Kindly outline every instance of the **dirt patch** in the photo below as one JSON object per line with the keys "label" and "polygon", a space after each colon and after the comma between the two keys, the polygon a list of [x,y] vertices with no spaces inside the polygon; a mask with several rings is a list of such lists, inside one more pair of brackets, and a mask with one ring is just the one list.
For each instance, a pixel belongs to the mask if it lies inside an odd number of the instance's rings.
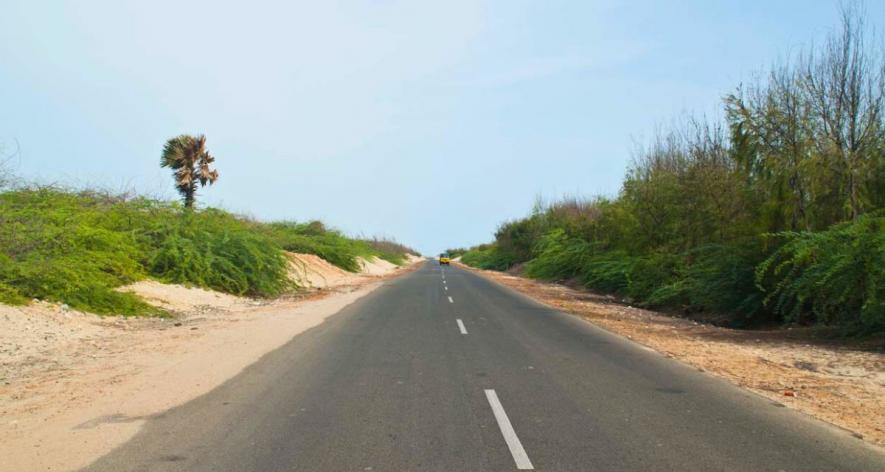
{"label": "dirt patch", "polygon": [[885,356],[881,347],[866,343],[844,344],[818,339],[808,330],[785,330],[743,331],[713,326],[616,303],[612,297],[599,295],[557,284],[541,282],[492,271],[483,271],[461,266],[518,291],[561,311],[577,315],[599,326],[652,348],[663,354],[720,377],[772,400],[846,429],[876,445],[885,446]]}
{"label": "dirt patch", "polygon": [[385,272],[385,277],[355,275],[344,285],[327,285],[325,290],[308,290],[287,298],[272,301],[247,299],[195,288],[144,281],[120,289],[136,292],[147,300],[171,311],[175,316],[168,319],[105,317],[70,310],[63,306],[38,301],[24,307],[0,306],[0,471],[53,470],[77,470],[134,436],[145,420],[207,392],[296,335],[324,321],[329,316],[380,286],[382,280],[418,267],[415,265]]}

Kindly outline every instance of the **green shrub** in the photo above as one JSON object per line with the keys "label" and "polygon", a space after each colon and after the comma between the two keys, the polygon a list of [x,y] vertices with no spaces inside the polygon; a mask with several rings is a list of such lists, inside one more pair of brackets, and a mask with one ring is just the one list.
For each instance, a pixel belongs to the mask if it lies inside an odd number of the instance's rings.
{"label": "green shrub", "polygon": [[635,259],[622,251],[612,251],[610,252],[600,252],[590,259],[582,271],[582,281],[588,287],[606,292],[622,294],[626,293],[630,284],[630,275]]}
{"label": "green shrub", "polygon": [[[885,56],[877,53],[879,43],[869,49],[872,32],[863,26],[861,13],[852,8],[843,11],[841,28],[825,39],[830,46],[774,68],[759,81],[742,85],[724,97],[724,120],[687,116],[659,130],[648,143],[636,148],[617,196],[587,199],[567,197],[546,205],[539,199],[528,216],[500,224],[493,243],[469,249],[462,260],[471,265],[502,270],[524,261],[528,276],[546,279],[579,278],[592,289],[620,294],[646,306],[679,308],[688,313],[706,311],[736,327],[786,322],[830,324],[865,332],[885,330],[885,232],[882,221],[885,204],[885,107],[877,94],[859,94],[848,108],[844,94],[819,94],[820,82],[852,83],[864,90],[880,89]],[[843,126],[821,126],[821,123],[851,122],[851,112],[866,109],[870,132],[858,134]],[[849,56],[863,58],[836,70],[829,66]]]}
{"label": "green shrub", "polygon": [[644,256],[632,256],[623,251],[606,251],[597,243],[591,243],[579,237],[569,237],[563,229],[555,229],[543,235],[535,248],[536,256],[525,265],[525,276],[547,280],[579,279],[588,288],[621,295],[638,304],[651,307],[675,307],[696,311],[709,311],[734,314],[732,325],[745,326],[763,319],[768,312],[762,308],[762,295],[755,284],[754,267],[762,258],[761,246],[754,240],[747,243],[728,245],[706,245],[684,254],[654,253]]}
{"label": "green shrub", "polygon": [[627,292],[630,297],[648,307],[679,308],[691,311],[710,311],[740,316],[739,324],[744,324],[761,310],[761,294],[754,284],[754,267],[756,262],[746,248],[739,245],[722,245],[708,244],[682,254],[656,253],[638,259],[630,270],[630,284]]}
{"label": "green shrub", "polygon": [[76,192],[52,187],[10,189],[0,194],[0,303],[22,304],[33,298],[65,303],[74,308],[102,314],[159,315],[163,313],[133,294],[116,291],[118,287],[149,276],[165,281],[209,288],[239,295],[276,296],[294,287],[287,276],[288,262],[281,248],[315,254],[339,266],[355,271],[359,269],[356,258],[378,256],[395,263],[404,261],[405,247],[389,241],[366,241],[351,239],[327,229],[320,222],[266,224],[253,221],[219,210],[186,211],[177,204],[141,198],[129,198],[91,191]]}
{"label": "green shrub", "polygon": [[418,252],[404,245],[392,240],[384,239],[375,238],[362,240],[376,252],[377,257],[397,265],[402,265],[406,262],[408,254],[419,256]]}
{"label": "green shrub", "polygon": [[195,285],[238,295],[270,297],[278,295],[292,287],[287,275],[287,261],[278,246],[265,236],[252,231],[247,224],[217,210],[208,210],[200,213],[190,214],[186,213],[149,233],[148,237],[152,242],[147,258],[147,267],[152,275],[169,282]]}
{"label": "green shrub", "polygon": [[795,322],[837,324],[866,331],[880,331],[885,329],[885,216],[865,215],[854,221],[837,225],[820,232],[784,232],[769,236],[783,244],[756,269],[756,280],[760,288],[766,292],[765,303],[789,321]]}
{"label": "green shrub", "polygon": [[445,254],[452,258],[456,258],[463,255],[464,254],[470,250],[466,248],[450,248],[445,251]]}
{"label": "green shrub", "polygon": [[113,214],[114,200],[98,194],[74,194],[52,189],[29,189],[0,194],[0,218],[3,222],[0,229],[3,253],[0,257],[0,282],[3,286],[4,301],[20,302],[24,299],[36,298],[65,303],[76,309],[87,310],[102,314],[115,313],[126,315],[154,315],[162,313],[134,295],[115,291],[114,287],[143,278],[145,274],[140,264],[141,251],[137,240],[133,234],[108,228],[118,215]]}
{"label": "green shrub", "polygon": [[551,280],[564,279],[570,279],[581,274],[594,254],[592,244],[579,238],[572,238],[566,235],[565,231],[561,229],[554,229],[541,237],[533,250],[537,255],[525,265],[525,274],[529,277]]}
{"label": "green shrub", "polygon": [[482,245],[469,251],[461,256],[461,262],[469,266],[489,270],[507,270],[515,263],[514,259],[509,255],[502,253],[495,244],[490,245]]}
{"label": "green shrub", "polygon": [[322,223],[317,221],[308,223],[284,222],[272,223],[265,228],[272,240],[281,247],[287,251],[299,253],[315,254],[334,265],[351,272],[357,272],[361,269],[357,257],[371,257],[379,254],[365,242],[348,238],[339,232],[327,229]]}
{"label": "green shrub", "polygon": [[0,303],[11,305],[23,305],[27,304],[29,300],[25,297],[21,295],[17,289],[2,282],[0,282]]}
{"label": "green shrub", "polygon": [[[670,244],[636,254],[633,242],[607,236],[608,226],[596,226],[597,221],[611,224],[605,213],[624,209],[606,202],[596,205],[567,202],[551,206],[547,213],[536,211],[524,220],[507,223],[497,233],[507,241],[506,249],[498,241],[468,249],[461,258],[465,264],[485,269],[507,270],[528,252],[533,255],[524,267],[526,276],[548,280],[576,279],[589,288],[626,297],[633,303],[651,307],[676,308],[689,313],[706,312],[732,327],[748,327],[780,322],[819,323],[842,326],[852,330],[870,332],[885,329],[885,230],[881,213],[873,213],[819,232],[781,232],[764,237],[746,236],[719,243],[692,244],[687,251],[676,251]],[[534,237],[535,243],[529,252],[523,247]],[[540,236],[533,236],[539,227],[547,228]]]}
{"label": "green shrub", "polygon": [[686,293],[689,304],[702,310],[731,315],[731,325],[735,327],[745,327],[762,322],[772,322],[778,319],[763,306],[763,294],[755,284],[755,267],[765,258],[765,252],[757,237],[749,240],[732,244],[714,244],[702,246],[686,254],[691,263],[686,265],[681,274],[686,283]]}
{"label": "green shrub", "polygon": [[496,232],[495,250],[490,256],[494,257],[490,262],[497,267],[501,267],[505,270],[516,264],[526,262],[532,258],[535,246],[544,232],[537,214],[527,218],[503,223]]}
{"label": "green shrub", "polygon": [[666,253],[653,253],[647,256],[634,258],[633,263],[625,268],[628,272],[628,284],[626,292],[627,296],[639,303],[653,307],[672,306],[686,303],[686,296],[684,283],[680,280],[679,275],[683,267],[683,259],[678,255]]}

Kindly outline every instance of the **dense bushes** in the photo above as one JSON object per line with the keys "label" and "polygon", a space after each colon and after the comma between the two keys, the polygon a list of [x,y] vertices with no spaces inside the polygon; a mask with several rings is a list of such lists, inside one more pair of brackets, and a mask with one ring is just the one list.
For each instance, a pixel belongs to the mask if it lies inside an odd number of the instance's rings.
{"label": "dense bushes", "polygon": [[496,270],[505,270],[510,267],[516,262],[513,259],[501,254],[496,245],[480,245],[463,254],[461,261],[468,265],[485,269]]}
{"label": "dense bushes", "polygon": [[783,244],[756,269],[756,281],[766,290],[766,302],[789,321],[818,321],[835,324],[859,326],[867,330],[885,330],[885,217],[865,215],[852,222],[839,224],[824,232],[781,233],[773,237],[785,240]]}
{"label": "dense bushes", "polygon": [[133,213],[143,206],[141,201],[134,201],[129,205],[121,205],[120,201],[104,195],[67,193],[51,189],[24,189],[0,194],[0,282],[4,287],[2,301],[23,303],[31,297],[66,303],[75,308],[86,309],[99,313],[150,314],[158,312],[133,295],[116,292],[112,288],[147,276],[143,267],[144,249],[135,231],[129,229]]}
{"label": "dense bushes", "polygon": [[885,191],[885,58],[877,48],[864,49],[864,34],[855,12],[846,12],[842,30],[830,37],[821,51],[802,54],[798,63],[775,68],[764,81],[740,88],[725,98],[725,123],[689,118],[656,137],[648,146],[637,151],[617,198],[569,199],[537,206],[527,218],[503,223],[495,234],[495,242],[471,249],[461,257],[466,264],[500,271],[522,263],[526,275],[536,278],[573,281],[597,290],[618,294],[634,303],[712,317],[736,327],[775,323],[829,324],[867,332],[885,329],[885,230],[882,213]]}
{"label": "dense bushes", "polygon": [[287,251],[301,253],[315,254],[335,265],[349,271],[359,271],[358,257],[371,255],[371,251],[366,245],[346,237],[336,231],[329,230],[320,222],[316,221],[308,223],[285,222],[271,223],[265,230],[267,235],[278,245]]}
{"label": "dense bushes", "polygon": [[[683,313],[717,315],[716,320],[734,327],[749,327],[761,324],[784,322],[807,324],[818,323],[841,326],[850,331],[871,332],[885,330],[885,216],[865,215],[854,221],[840,224],[821,232],[781,232],[724,244],[706,244],[682,253],[656,252],[637,255],[622,249],[609,250],[601,243],[566,235],[562,229],[553,229],[539,238],[524,268],[524,274],[530,277],[551,280],[572,280],[589,288],[618,295],[630,302],[650,307],[679,308]],[[503,260],[495,243],[468,251],[461,259],[465,264],[486,269],[504,270],[512,266],[512,260]]]}
{"label": "dense bushes", "polygon": [[469,248],[451,248],[447,250],[446,249],[446,253],[449,257],[453,258],[456,258],[461,256],[467,252],[468,252]]}
{"label": "dense bushes", "polygon": [[580,238],[569,238],[560,230],[555,229],[543,236],[536,247],[536,256],[525,265],[525,276],[544,279],[571,279],[596,290],[618,294],[629,300],[649,306],[678,306],[721,311],[733,310],[741,314],[752,316],[759,310],[759,297],[746,295],[755,292],[753,261],[747,261],[748,250],[738,246],[706,245],[684,254],[653,253],[642,257],[632,256],[624,250],[605,251],[599,243],[592,243]]}
{"label": "dense bushes", "polygon": [[76,192],[50,187],[10,189],[0,193],[0,302],[20,304],[34,298],[66,303],[74,308],[103,314],[154,315],[161,313],[133,294],[114,290],[120,286],[149,276],[167,282],[188,284],[236,294],[261,297],[276,296],[293,287],[287,276],[288,263],[282,249],[315,254],[345,269],[359,270],[355,256],[377,256],[400,262],[404,256],[392,253],[402,247],[394,243],[354,240],[327,229],[319,222],[304,224],[289,223],[267,224],[248,220],[217,209],[185,210],[179,204],[93,192]]}
{"label": "dense bushes", "polygon": [[168,282],[192,284],[239,295],[262,296],[275,296],[292,287],[287,276],[287,261],[277,245],[253,228],[256,224],[242,220],[222,211],[210,209],[199,213],[185,211],[179,217],[164,221],[155,227],[147,228],[145,234],[147,240],[146,267],[151,275]]}

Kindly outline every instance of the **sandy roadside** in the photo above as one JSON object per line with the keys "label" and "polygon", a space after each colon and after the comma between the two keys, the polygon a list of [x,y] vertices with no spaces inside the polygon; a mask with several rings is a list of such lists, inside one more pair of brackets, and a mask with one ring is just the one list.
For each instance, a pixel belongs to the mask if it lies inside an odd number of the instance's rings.
{"label": "sandy roadside", "polygon": [[146,282],[129,287],[150,301],[178,313],[173,320],[98,317],[42,302],[19,308],[0,305],[0,436],[0,471],[77,470],[133,437],[147,419],[210,391],[289,339],[315,326],[381,285],[383,278],[401,274],[408,269],[377,271],[346,279],[344,285],[328,286],[293,299],[268,302],[245,299],[203,290]]}
{"label": "sandy roadside", "polygon": [[611,297],[602,296],[552,283],[541,282],[498,272],[479,270],[460,265],[464,268],[496,281],[558,310],[579,316],[601,327],[649,347],[663,354],[720,377],[778,403],[823,420],[850,431],[856,436],[878,446],[885,446],[885,355],[879,346],[848,346],[817,340],[799,330],[745,331],[717,327],[616,303]]}

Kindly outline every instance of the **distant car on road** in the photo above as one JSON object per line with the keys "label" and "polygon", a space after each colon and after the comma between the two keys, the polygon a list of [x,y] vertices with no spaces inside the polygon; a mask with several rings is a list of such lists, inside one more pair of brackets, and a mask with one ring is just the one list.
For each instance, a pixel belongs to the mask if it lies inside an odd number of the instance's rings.
{"label": "distant car on road", "polygon": [[439,261],[440,265],[450,265],[451,259],[445,254],[440,254]]}

